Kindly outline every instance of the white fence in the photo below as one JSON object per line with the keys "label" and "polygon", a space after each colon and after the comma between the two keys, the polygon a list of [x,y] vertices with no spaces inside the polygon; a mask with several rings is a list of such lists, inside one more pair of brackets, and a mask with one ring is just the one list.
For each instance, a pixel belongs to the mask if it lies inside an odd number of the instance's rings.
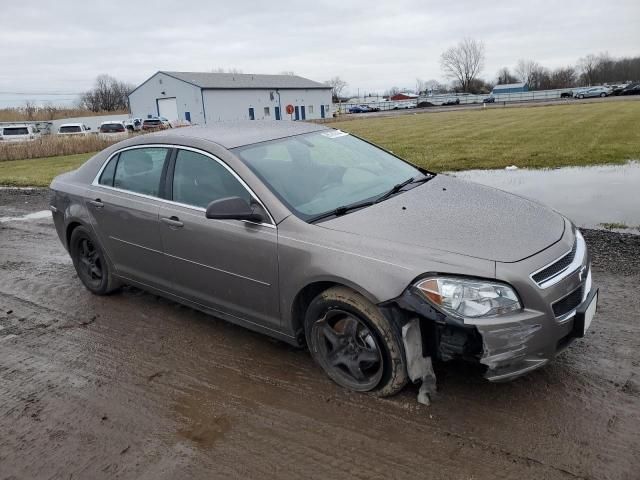
{"label": "white fence", "polygon": [[[461,104],[477,104],[482,103],[484,99],[490,96],[494,97],[496,103],[507,102],[519,102],[560,99],[563,93],[572,93],[585,87],[570,88],[549,90],[543,90],[514,93],[480,94],[441,94],[426,96],[420,96],[417,100],[417,104],[427,102],[435,106],[441,106],[446,102],[457,101]],[[375,108],[379,108],[382,111],[400,108],[404,105],[412,103],[416,104],[416,100],[403,100],[399,101],[380,101],[334,104],[334,111],[339,111],[342,113],[348,113],[350,108],[356,105],[367,105]]]}

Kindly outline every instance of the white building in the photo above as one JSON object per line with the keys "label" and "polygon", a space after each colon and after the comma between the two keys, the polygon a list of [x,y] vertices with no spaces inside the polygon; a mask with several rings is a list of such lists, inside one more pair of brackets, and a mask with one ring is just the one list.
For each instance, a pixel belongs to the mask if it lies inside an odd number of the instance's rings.
{"label": "white building", "polygon": [[164,116],[171,121],[188,121],[194,124],[202,124],[219,121],[234,120],[303,120],[327,118],[331,116],[331,87],[302,77],[290,75],[272,75],[190,72],[173,72],[159,71],[133,90],[129,96],[130,110],[134,117]]}

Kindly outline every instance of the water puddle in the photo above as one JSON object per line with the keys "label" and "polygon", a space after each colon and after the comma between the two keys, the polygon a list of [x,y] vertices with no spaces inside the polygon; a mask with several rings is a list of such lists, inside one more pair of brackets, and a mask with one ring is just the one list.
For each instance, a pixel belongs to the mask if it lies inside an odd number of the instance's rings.
{"label": "water puddle", "polygon": [[615,231],[640,234],[640,162],[634,161],[623,165],[613,165],[586,167],[571,167],[556,169],[473,170],[452,173],[457,177],[530,198],[551,207],[565,215],[580,227],[597,228],[604,228]]}
{"label": "water puddle", "polygon": [[24,221],[42,219],[51,217],[51,212],[48,210],[45,210],[32,213],[17,217],[0,217],[0,223],[3,223],[13,221]]}

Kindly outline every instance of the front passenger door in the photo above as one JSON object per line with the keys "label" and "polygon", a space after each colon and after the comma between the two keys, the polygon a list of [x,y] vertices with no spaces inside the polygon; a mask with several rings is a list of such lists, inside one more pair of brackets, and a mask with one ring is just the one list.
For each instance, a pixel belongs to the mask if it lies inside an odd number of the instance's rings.
{"label": "front passenger door", "polygon": [[210,155],[180,148],[169,170],[170,187],[167,196],[172,203],[166,203],[160,208],[161,234],[165,254],[171,258],[174,284],[173,288],[178,295],[227,314],[273,329],[279,329],[278,275],[277,252],[277,233],[275,225],[267,223],[261,224],[235,220],[214,220],[205,218],[205,209],[211,201],[232,196],[238,196],[252,201],[252,195],[225,163]]}

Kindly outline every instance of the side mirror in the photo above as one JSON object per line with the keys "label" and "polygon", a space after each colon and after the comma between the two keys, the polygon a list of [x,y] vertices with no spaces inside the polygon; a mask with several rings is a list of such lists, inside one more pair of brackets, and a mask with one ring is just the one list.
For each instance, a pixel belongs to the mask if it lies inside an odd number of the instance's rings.
{"label": "side mirror", "polygon": [[262,209],[258,205],[251,206],[245,199],[238,197],[227,197],[211,202],[207,207],[205,215],[207,219],[223,219],[246,220],[258,223],[264,221],[264,216],[261,212]]}

